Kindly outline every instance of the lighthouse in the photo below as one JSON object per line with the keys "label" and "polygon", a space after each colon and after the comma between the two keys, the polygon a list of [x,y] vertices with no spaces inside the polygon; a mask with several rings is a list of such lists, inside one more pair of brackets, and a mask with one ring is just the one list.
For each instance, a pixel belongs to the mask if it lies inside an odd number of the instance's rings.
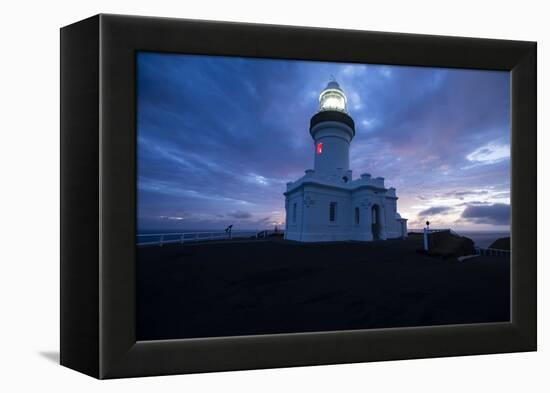
{"label": "lighthouse", "polygon": [[355,135],[355,127],[353,119],[347,114],[347,99],[345,94],[336,81],[331,81],[321,93],[319,97],[319,109],[317,113],[313,115],[310,121],[310,134],[314,141],[314,168],[315,172],[321,175],[343,180],[350,180],[351,176],[349,169],[349,154],[351,141]]}
{"label": "lighthouse", "polygon": [[370,174],[364,173],[357,179],[353,179],[353,174],[350,168],[350,151],[356,131],[354,121],[348,112],[346,93],[334,79],[320,92],[318,111],[311,117],[309,132],[313,140],[313,169],[307,169],[304,176],[293,182],[288,182],[285,197],[286,220],[285,229],[285,239],[303,242],[343,241],[353,240],[367,241],[406,237],[407,232],[407,221],[397,213],[397,199],[395,187],[386,188],[382,177],[373,178]]}

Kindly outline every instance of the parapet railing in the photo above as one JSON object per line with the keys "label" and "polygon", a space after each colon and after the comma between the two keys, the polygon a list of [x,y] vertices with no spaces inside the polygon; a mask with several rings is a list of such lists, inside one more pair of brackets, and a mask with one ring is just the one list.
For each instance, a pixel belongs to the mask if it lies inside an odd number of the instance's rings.
{"label": "parapet railing", "polygon": [[198,242],[203,241],[222,240],[226,240],[242,238],[251,238],[258,239],[267,238],[270,234],[277,233],[283,233],[283,231],[266,230],[258,231],[235,230],[229,231],[222,231],[195,232],[175,233],[164,233],[142,234],[137,235],[137,246],[155,245],[162,246],[165,244],[173,244],[177,243],[181,244]]}

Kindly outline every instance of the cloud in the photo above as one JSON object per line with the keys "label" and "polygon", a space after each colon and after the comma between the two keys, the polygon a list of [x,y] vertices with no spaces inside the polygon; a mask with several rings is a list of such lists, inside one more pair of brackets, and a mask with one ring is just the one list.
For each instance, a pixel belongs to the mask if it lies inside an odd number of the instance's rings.
{"label": "cloud", "polygon": [[485,164],[492,164],[497,163],[503,160],[510,158],[510,146],[507,144],[490,143],[490,144],[481,147],[468,154],[466,157],[469,161],[476,163]]}
{"label": "cloud", "polygon": [[510,224],[510,204],[505,204],[497,203],[490,205],[470,205],[466,207],[462,213],[461,217],[466,220],[478,224],[508,225]]}
{"label": "cloud", "polygon": [[478,205],[491,205],[491,202],[483,201],[479,201],[475,200],[475,201],[464,202],[456,205],[456,206],[460,206],[465,207],[463,206]]}
{"label": "cloud", "polygon": [[392,75],[392,71],[391,67],[385,66],[384,66],[380,68],[380,74],[387,78],[390,78]]}
{"label": "cloud", "polygon": [[422,211],[418,213],[418,216],[426,216],[439,215],[446,214],[450,213],[453,209],[452,207],[446,206],[434,206]]}
{"label": "cloud", "polygon": [[234,218],[239,219],[247,219],[252,218],[252,214],[248,212],[242,211],[234,211],[236,212],[228,213],[227,215]]}
{"label": "cloud", "polygon": [[475,191],[454,191],[448,192],[444,194],[446,197],[453,197],[462,200],[466,197],[471,196],[477,196],[486,195],[490,192],[487,190],[477,190]]}
{"label": "cloud", "polygon": [[[503,194],[497,198],[493,191],[506,192],[510,184],[509,133],[509,72],[473,70],[261,59],[140,52],[137,57],[137,122],[138,220],[141,226],[160,228],[166,223],[192,229],[217,229],[233,220],[242,219],[242,225],[262,225],[259,220],[274,211],[282,212],[272,222],[284,220],[284,199],[285,183],[296,179],[313,166],[313,145],[309,130],[309,120],[318,108],[318,96],[333,74],[348,96],[351,115],[356,122],[356,134],[351,145],[350,155],[354,174],[366,172],[385,177],[387,185],[396,187],[399,198],[398,211],[414,216],[416,195],[436,207],[453,205],[452,197],[468,202],[472,199],[500,203],[509,202],[509,195]],[[177,217],[182,210],[186,212],[185,220],[163,220],[160,224],[151,217]],[[244,209],[251,217],[239,218],[231,215]],[[439,219],[449,221],[453,214],[439,211]],[[492,191],[486,195],[470,193],[484,189]]]}
{"label": "cloud", "polygon": [[160,216],[160,219],[174,221],[179,221],[184,220],[184,217],[178,216]]}

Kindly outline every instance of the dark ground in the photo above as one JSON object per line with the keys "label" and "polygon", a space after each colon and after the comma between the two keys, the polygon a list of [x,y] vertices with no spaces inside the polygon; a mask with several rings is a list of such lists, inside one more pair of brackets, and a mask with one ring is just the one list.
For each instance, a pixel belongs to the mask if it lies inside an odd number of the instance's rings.
{"label": "dark ground", "polygon": [[478,257],[459,262],[453,259],[442,259],[419,254],[420,239],[407,239],[364,243],[353,242],[314,244],[301,244],[274,239],[268,240],[224,242],[137,248],[137,340],[148,340],[338,330],[508,321],[510,317],[510,259],[503,257]]}

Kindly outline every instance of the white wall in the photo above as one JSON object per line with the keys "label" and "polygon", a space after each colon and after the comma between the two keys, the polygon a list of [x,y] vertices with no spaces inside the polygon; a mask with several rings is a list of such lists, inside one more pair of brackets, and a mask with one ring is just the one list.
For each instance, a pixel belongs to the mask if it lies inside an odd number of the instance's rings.
{"label": "white wall", "polygon": [[324,175],[336,175],[340,177],[344,175],[349,169],[350,142],[352,143],[352,129],[344,123],[332,121],[325,121],[315,125],[310,132],[315,136],[315,144],[322,143],[321,155],[315,152],[314,161],[314,169],[317,174]]}
{"label": "white wall", "polygon": [[[286,217],[287,221],[285,239],[308,242],[357,240],[362,241],[373,241],[372,225],[372,210],[374,205],[378,206],[379,226],[379,240],[402,237],[402,230],[401,223],[396,220],[396,198],[378,194],[370,189],[362,188],[352,193],[348,190],[342,190],[310,184],[299,188],[288,194],[286,206]],[[336,203],[336,213],[334,222],[330,222],[330,206],[332,202]],[[355,207],[359,208],[359,224],[355,223]],[[294,220],[294,210],[296,206],[296,220]]]}
{"label": "white wall", "polygon": [[[285,235],[286,239],[308,242],[349,240],[351,228],[350,203],[349,192],[330,189],[320,188],[312,186],[305,186],[304,188],[296,191],[289,196],[289,206],[287,212],[287,217],[291,220],[287,226],[287,232]],[[334,222],[330,222],[329,217],[329,207],[331,202],[336,202],[336,213]],[[292,223],[292,215],[293,203],[300,205],[298,218],[296,223]]]}
{"label": "white wall", "polygon": [[[351,223],[350,209],[351,211],[349,192],[329,189],[320,189],[306,186],[305,197],[309,196],[316,202],[309,208],[305,209],[307,215],[305,220],[304,233],[302,240],[307,241],[333,241],[348,240],[350,235]],[[336,208],[335,221],[331,223],[329,219],[330,213],[330,202],[336,202]]]}
{"label": "white wall", "polygon": [[[345,28],[531,40],[539,40],[539,130],[548,130],[548,98],[550,79],[546,71],[550,60],[546,46],[550,38],[546,2],[527,0],[521,2],[465,0],[457,2],[395,0],[370,2],[350,0],[302,2],[288,0],[266,1],[189,1],[155,0],[33,1],[3,2],[1,23],[2,57],[0,65],[2,116],[0,151],[0,177],[2,181],[0,238],[2,242],[0,285],[0,304],[2,312],[0,327],[1,369],[0,390],[7,392],[122,392],[255,392],[270,393],[293,392],[408,392],[438,393],[548,391],[550,355],[548,341],[550,292],[548,288],[550,268],[541,262],[550,260],[550,250],[543,245],[550,232],[542,223],[550,221],[550,204],[539,204],[539,336],[539,352],[437,359],[398,361],[362,364],[219,373],[99,382],[57,365],[51,360],[57,356],[59,320],[59,142],[58,138],[59,100],[59,27],[99,12],[103,12]],[[539,132],[539,202],[550,200],[550,181],[542,176],[543,168],[550,168],[549,142],[550,132]]]}
{"label": "white wall", "polygon": [[291,240],[301,240],[301,235],[303,224],[303,212],[304,208],[303,199],[303,192],[299,191],[288,196],[286,202],[285,201],[286,211],[285,238]]}

